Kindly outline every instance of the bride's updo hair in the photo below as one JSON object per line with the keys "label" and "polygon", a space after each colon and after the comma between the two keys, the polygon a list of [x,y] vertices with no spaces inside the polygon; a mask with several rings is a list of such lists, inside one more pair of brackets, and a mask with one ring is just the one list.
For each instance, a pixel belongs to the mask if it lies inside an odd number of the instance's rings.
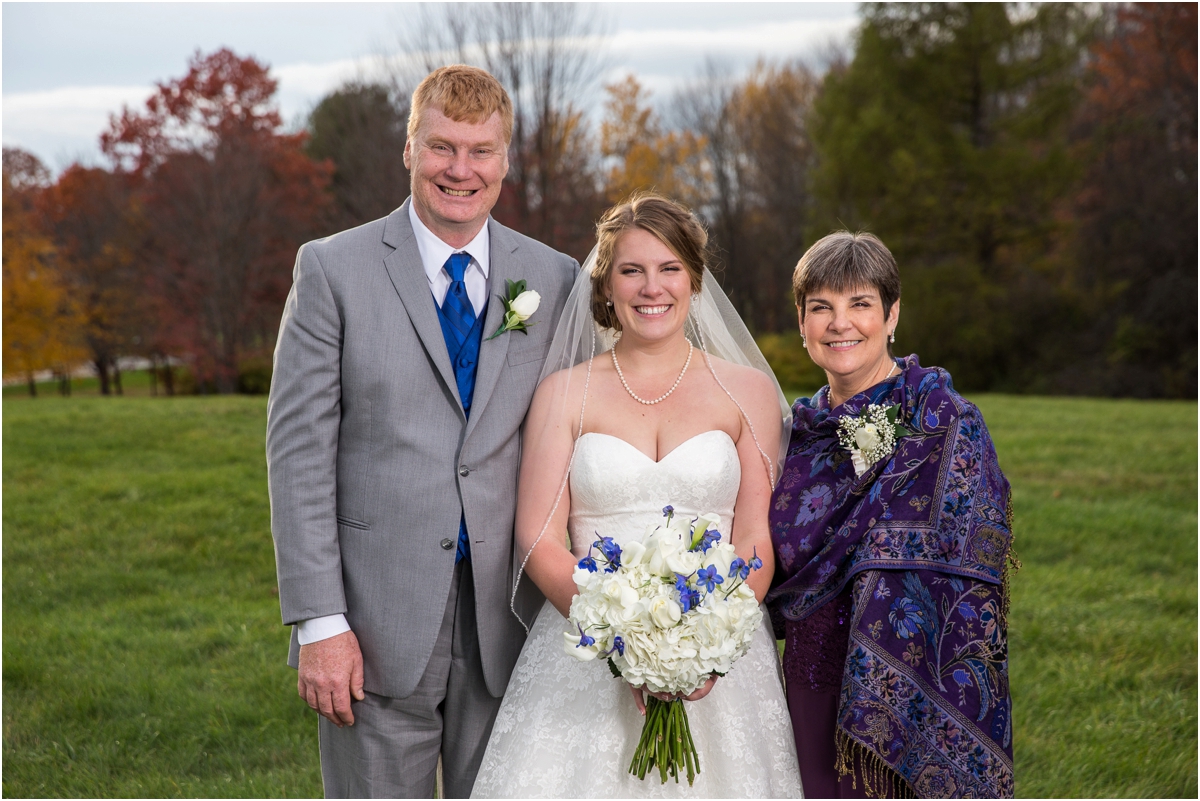
{"label": "bride's updo hair", "polygon": [[681,261],[689,277],[692,294],[701,290],[703,273],[706,263],[708,236],[706,231],[690,211],[679,203],[652,192],[638,192],[606,212],[597,224],[597,253],[592,275],[592,316],[600,326],[620,331],[621,327],[613,308],[607,305],[607,291],[613,267],[616,244],[622,234],[635,228],[649,232],[670,249]]}

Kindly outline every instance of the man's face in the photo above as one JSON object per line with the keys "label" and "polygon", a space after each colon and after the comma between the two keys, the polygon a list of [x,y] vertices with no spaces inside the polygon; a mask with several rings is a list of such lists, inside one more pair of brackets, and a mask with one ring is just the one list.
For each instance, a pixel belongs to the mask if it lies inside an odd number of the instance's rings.
{"label": "man's face", "polygon": [[417,213],[423,223],[442,240],[455,247],[463,247],[478,233],[499,196],[502,181],[508,171],[507,146],[503,137],[503,126],[498,112],[482,123],[457,122],[445,116],[440,109],[430,107],[423,111],[418,131],[405,145],[404,161],[411,173],[411,193]]}

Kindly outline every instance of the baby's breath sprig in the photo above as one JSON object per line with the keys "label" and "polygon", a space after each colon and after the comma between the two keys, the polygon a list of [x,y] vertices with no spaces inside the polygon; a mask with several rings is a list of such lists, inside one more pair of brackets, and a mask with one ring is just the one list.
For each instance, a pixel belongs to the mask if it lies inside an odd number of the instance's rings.
{"label": "baby's breath sprig", "polygon": [[857,416],[846,415],[839,420],[838,438],[842,445],[849,450],[856,475],[861,476],[874,464],[894,451],[898,439],[913,433],[897,421],[899,406],[870,404]]}

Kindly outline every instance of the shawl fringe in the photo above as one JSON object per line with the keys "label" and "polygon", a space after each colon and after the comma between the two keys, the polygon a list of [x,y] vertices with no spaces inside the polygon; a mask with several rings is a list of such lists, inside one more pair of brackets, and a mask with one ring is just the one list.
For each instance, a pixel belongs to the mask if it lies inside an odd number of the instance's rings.
{"label": "shawl fringe", "polygon": [[835,730],[835,768],[839,778],[849,775],[856,790],[859,777],[863,781],[865,794],[870,798],[913,798],[917,797],[908,781],[883,760],[876,752],[860,743],[839,727]]}
{"label": "shawl fringe", "polygon": [[1009,547],[1004,562],[1002,570],[1000,607],[998,613],[998,622],[1007,631],[1011,592],[1011,579],[1022,568],[1022,564],[1015,550],[1015,541],[1014,516],[1011,492],[1007,501],[1006,515],[1008,529],[1010,533]]}

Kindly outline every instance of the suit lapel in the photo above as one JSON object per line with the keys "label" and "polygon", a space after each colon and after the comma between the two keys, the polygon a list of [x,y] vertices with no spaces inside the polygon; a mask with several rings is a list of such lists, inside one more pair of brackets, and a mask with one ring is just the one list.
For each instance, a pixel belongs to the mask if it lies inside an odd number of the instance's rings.
{"label": "suit lapel", "polygon": [[[458,395],[457,384],[437,314],[429,284],[408,216],[410,198],[387,218],[383,239],[384,243],[396,249],[384,259],[384,265],[395,289],[404,305],[414,329],[441,376],[442,381],[458,402],[459,411],[462,415],[461,400]],[[479,394],[477,384],[476,399]]]}
{"label": "suit lapel", "polygon": [[504,315],[504,308],[498,296],[504,296],[506,289],[506,280],[518,280],[519,264],[515,255],[519,246],[508,230],[489,218],[490,261],[488,281],[489,297],[485,318],[478,368],[470,418],[466,432],[468,437],[481,416],[502,371],[512,337],[518,335],[510,331],[488,340],[501,326]]}

